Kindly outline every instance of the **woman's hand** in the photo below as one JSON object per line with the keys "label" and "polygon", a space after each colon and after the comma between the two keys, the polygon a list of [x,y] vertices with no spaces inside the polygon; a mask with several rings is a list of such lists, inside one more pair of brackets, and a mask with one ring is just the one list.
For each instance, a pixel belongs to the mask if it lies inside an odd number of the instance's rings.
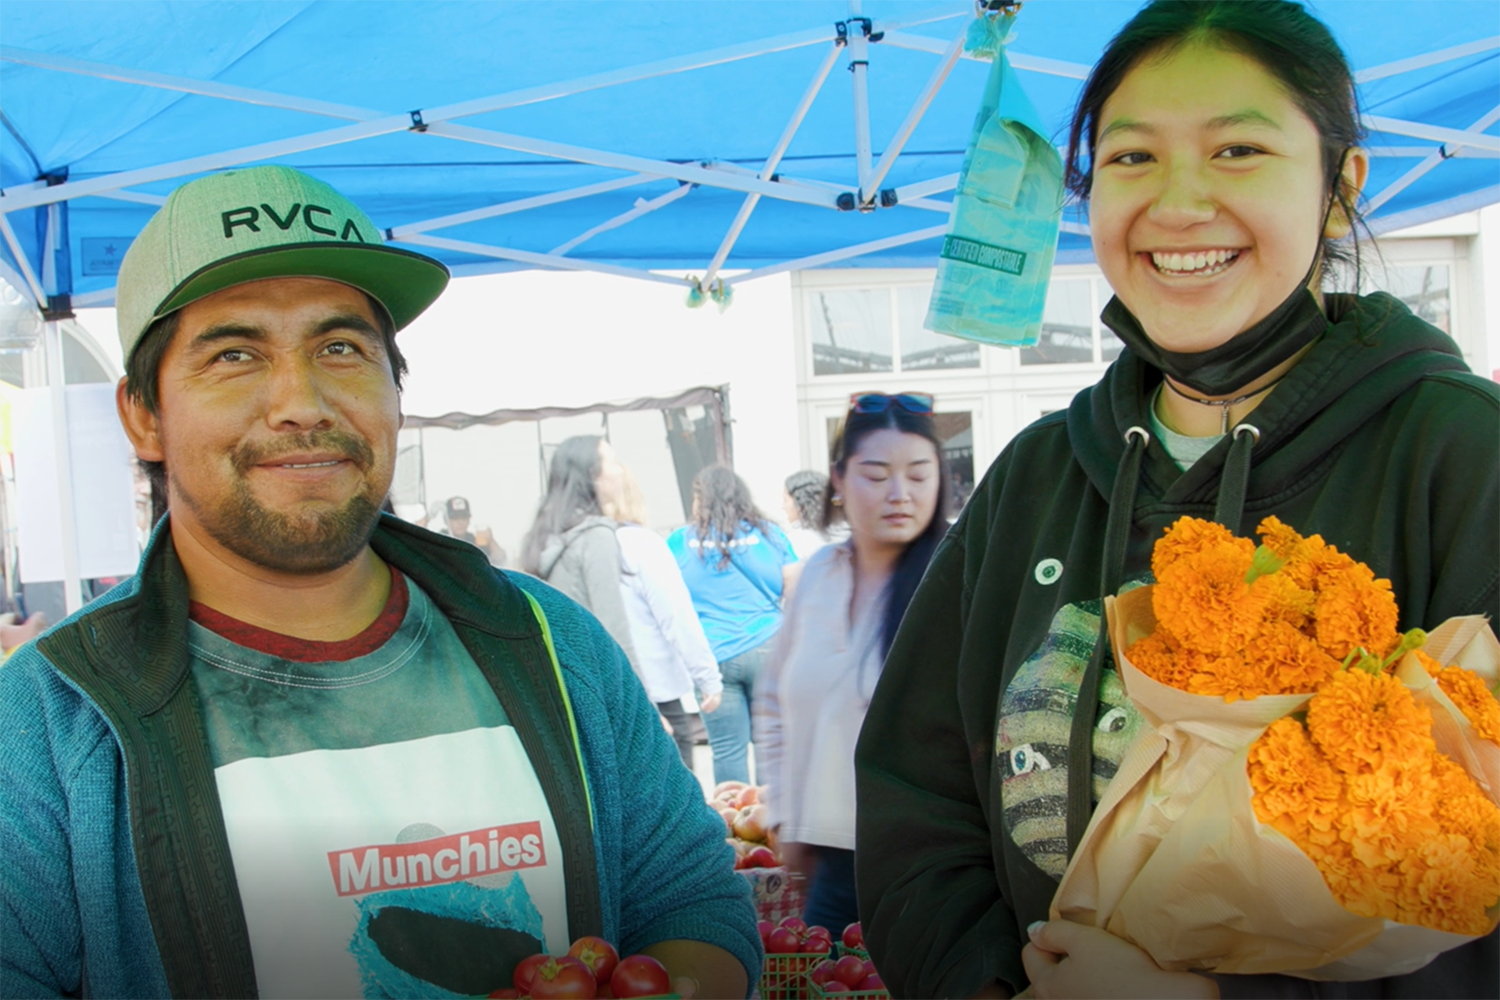
{"label": "woman's hand", "polygon": [[1034,923],[1029,930],[1031,941],[1022,951],[1023,964],[1032,984],[1031,995],[1044,1000],[1068,998],[1201,998],[1218,1000],[1218,985],[1210,978],[1189,973],[1163,971],[1143,950],[1101,929],[1061,920]]}
{"label": "woman's hand", "polygon": [[717,692],[713,694],[699,698],[699,704],[700,712],[705,714],[714,712],[720,706],[722,699],[722,692]]}

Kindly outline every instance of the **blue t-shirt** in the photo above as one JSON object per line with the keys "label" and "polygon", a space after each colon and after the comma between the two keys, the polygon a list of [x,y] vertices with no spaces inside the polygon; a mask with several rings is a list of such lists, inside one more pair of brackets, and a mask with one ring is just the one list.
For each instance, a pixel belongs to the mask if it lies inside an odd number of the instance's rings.
{"label": "blue t-shirt", "polygon": [[768,525],[769,535],[746,524],[730,545],[731,562],[720,569],[720,551],[715,541],[700,541],[695,526],[684,526],[669,537],[668,544],[678,564],[707,637],[720,663],[770,640],[781,624],[782,566],[798,560],[790,541],[776,525]]}

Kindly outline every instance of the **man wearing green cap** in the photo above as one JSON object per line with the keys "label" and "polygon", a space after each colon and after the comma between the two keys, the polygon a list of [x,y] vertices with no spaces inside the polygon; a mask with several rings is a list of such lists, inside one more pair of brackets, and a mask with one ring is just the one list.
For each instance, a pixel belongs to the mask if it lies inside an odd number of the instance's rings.
{"label": "man wearing green cap", "polygon": [[263,167],[209,176],[177,189],[132,245],[121,268],[116,302],[127,373],[118,390],[120,417],[139,457],[170,498],[135,577],[17,651],[0,676],[0,996],[456,996],[508,988],[519,960],[593,934],[663,961],[682,995],[743,996],[761,958],[753,911],[716,817],[706,806],[619,649],[589,613],[536,580],[493,571],[477,548],[380,515],[395,463],[403,361],[394,336],[442,293],[448,273],[437,261],[387,245],[362,211],[328,186],[290,168]]}

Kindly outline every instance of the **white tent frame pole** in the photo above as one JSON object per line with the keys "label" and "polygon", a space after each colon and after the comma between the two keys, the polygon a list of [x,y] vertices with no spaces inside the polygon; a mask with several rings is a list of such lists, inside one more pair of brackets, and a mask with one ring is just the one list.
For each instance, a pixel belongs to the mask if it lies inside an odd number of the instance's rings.
{"label": "white tent frame pole", "polygon": [[149,205],[159,207],[165,204],[167,200],[166,196],[123,190],[112,191],[100,193],[97,197],[114,200]]}
{"label": "white tent frame pole", "polygon": [[811,268],[891,248],[942,236],[948,231],[945,224],[817,254],[746,272],[725,280],[727,284],[735,284],[792,270]]}
{"label": "white tent frame pole", "polygon": [[639,185],[663,179],[662,175],[640,173],[566,190],[504,202],[483,208],[434,218],[388,229],[389,236],[399,239],[406,236],[528,210]]}
{"label": "white tent frame pole", "polygon": [[1474,146],[1485,149],[1500,151],[1500,136],[1483,135],[1456,129],[1378,116],[1364,115],[1363,122],[1369,130],[1426,139],[1454,146]]}
{"label": "white tent frame pole", "polygon": [[668,205],[683,197],[696,186],[681,182],[677,187],[650,200],[639,199],[631,209],[599,224],[549,251],[551,255],[562,256],[588,240],[600,234],[623,226],[634,220]]}
{"label": "white tent frame pole", "polygon": [[[1446,150],[1442,147],[1433,151],[1420,163],[1416,165],[1369,200],[1367,208],[1372,214],[1391,199],[1444,161]],[[1497,106],[1470,126],[1466,131],[1476,133],[1481,132],[1500,119],[1500,106]]]}
{"label": "white tent frame pole", "polygon": [[292,138],[272,141],[234,149],[47,187],[41,190],[12,193],[13,188],[0,192],[0,212],[10,212],[116,190],[135,185],[211,171],[254,161],[264,160],[410,129],[411,121],[409,115],[399,115],[368,122],[363,122]]}
{"label": "white tent frame pole", "polygon": [[742,176],[710,170],[698,163],[678,163],[604,151],[546,140],[497,132],[451,123],[443,123],[429,127],[429,133],[472,143],[557,159],[643,173],[654,173],[686,182],[750,193],[757,192],[785,200],[836,210],[836,194],[830,191],[825,195],[804,187],[795,187],[762,180],[755,176]]}
{"label": "white tent frame pole", "polygon": [[[853,75],[852,88],[852,97],[858,189],[862,192],[867,190],[872,167],[872,147],[870,133],[867,72],[869,43],[863,28],[856,30],[854,25],[849,23],[847,41],[850,69]],[[861,0],[848,0],[850,17],[857,18],[861,16]]]}
{"label": "white tent frame pole", "polygon": [[[839,55],[840,44],[834,43],[829,50],[800,99],[782,133],[759,173],[760,180],[770,180],[815,99],[820,92]],[[761,196],[756,192],[747,195],[709,264],[703,280],[704,287],[712,283],[748,221]]]}
{"label": "white tent frame pole", "polygon": [[1431,66],[1500,48],[1500,35],[1487,38],[1417,56],[1391,62],[1359,71],[1354,74],[1355,83],[1359,84]]}
{"label": "white tent frame pole", "polygon": [[11,252],[33,298],[34,303],[40,307],[46,304],[47,296],[40,281],[32,268],[29,258],[24,252],[8,219],[4,214],[0,214],[0,232]]}
{"label": "white tent frame pole", "polygon": [[368,121],[383,117],[383,113],[364,108],[298,97],[193,78],[134,69],[9,46],[0,46],[0,60],[33,67],[203,96],[354,121]]}
{"label": "white tent frame pole", "polygon": [[867,183],[861,180],[861,196],[864,204],[872,204],[877,196],[879,188],[941,87],[949,76],[962,50],[968,27],[968,22],[948,45],[937,66],[891,141],[884,150]]}
{"label": "white tent frame pole", "polygon": [[71,305],[75,308],[86,308],[103,307],[113,305],[116,294],[116,287],[112,287],[72,296]]}
{"label": "white tent frame pole", "polygon": [[[1013,68],[1079,80],[1087,79],[1092,67],[1082,64],[1019,53],[1008,49],[1007,56]],[[942,55],[946,54],[946,46],[939,38],[888,31],[880,44],[904,49]],[[990,62],[989,58],[962,51],[958,57],[981,62]]]}
{"label": "white tent frame pole", "polygon": [[[1368,148],[1367,152],[1373,157],[1423,159],[1435,152],[1432,146],[1377,146]],[[1500,159],[1500,151],[1466,147],[1456,147],[1448,153],[1448,158],[1485,159]]]}
{"label": "white tent frame pole", "polygon": [[650,280],[681,287],[690,285],[687,279],[654,273],[650,271],[511,248],[507,248],[423,234],[415,234],[399,239],[400,242],[481,256],[530,264],[537,267],[595,272],[637,279]]}
{"label": "white tent frame pole", "polygon": [[898,204],[908,203],[912,200],[956,189],[960,176],[957,172],[895,188]]}
{"label": "white tent frame pole", "polygon": [[52,447],[56,465],[56,485],[59,509],[59,521],[65,610],[69,615],[80,609],[83,603],[81,591],[74,510],[64,373],[61,322],[54,320],[44,322],[44,329],[49,401],[52,424]]}

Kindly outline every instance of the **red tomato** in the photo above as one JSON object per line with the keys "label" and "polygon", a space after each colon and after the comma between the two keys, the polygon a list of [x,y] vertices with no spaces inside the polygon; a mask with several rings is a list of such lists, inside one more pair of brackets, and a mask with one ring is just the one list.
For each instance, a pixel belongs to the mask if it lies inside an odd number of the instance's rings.
{"label": "red tomato", "polygon": [[859,921],[848,925],[843,931],[841,940],[845,947],[860,949],[864,949],[864,941],[862,931],[862,925]]}
{"label": "red tomato", "polygon": [[804,954],[828,954],[832,948],[831,939],[818,935],[810,935],[802,941],[798,951]]}
{"label": "red tomato", "polygon": [[567,956],[549,957],[547,961],[538,966],[533,979],[530,992],[534,1000],[594,1000],[597,988],[597,982],[591,969],[577,958]]}
{"label": "red tomato", "polygon": [[865,977],[864,960],[852,955],[845,955],[835,963],[834,978],[845,985],[852,988],[857,986]]}
{"label": "red tomato", "polygon": [[500,988],[488,994],[489,1000],[517,1000],[521,995],[520,991],[514,988]]}
{"label": "red tomato", "polygon": [[646,955],[634,955],[620,961],[609,984],[615,998],[629,998],[665,995],[670,992],[671,984],[667,970],[655,959]]}
{"label": "red tomato", "polygon": [[769,951],[768,940],[771,933],[777,926],[770,921],[761,920],[757,924],[758,931],[764,949]]}
{"label": "red tomato", "polygon": [[822,986],[822,989],[825,994],[840,993],[846,993],[850,991],[849,987],[837,979],[832,979]]}
{"label": "red tomato", "polygon": [[793,930],[800,936],[806,935],[809,926],[800,918],[796,917],[788,917],[781,920],[777,926]]}
{"label": "red tomato", "polygon": [[537,968],[550,957],[545,954],[536,954],[523,959],[515,966],[513,973],[513,986],[521,995],[529,992]]}
{"label": "red tomato", "polygon": [[884,984],[882,979],[878,973],[872,973],[864,978],[855,989],[860,992],[869,991],[880,991],[885,989]]}
{"label": "red tomato", "polygon": [[802,940],[796,931],[786,927],[777,927],[767,938],[766,951],[773,954],[794,954],[800,951]]}
{"label": "red tomato", "polygon": [[566,954],[578,959],[591,969],[598,984],[608,983],[619,960],[618,952],[610,943],[601,938],[593,936],[585,936],[573,942]]}
{"label": "red tomato", "polygon": [[809,980],[821,987],[831,981],[834,975],[835,963],[825,959],[813,967],[808,974]]}

